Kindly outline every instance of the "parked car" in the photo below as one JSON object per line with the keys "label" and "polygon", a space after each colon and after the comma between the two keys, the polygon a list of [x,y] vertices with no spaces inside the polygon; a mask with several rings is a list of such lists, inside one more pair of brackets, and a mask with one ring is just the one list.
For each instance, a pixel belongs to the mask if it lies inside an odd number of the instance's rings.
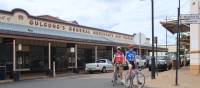
{"label": "parked car", "polygon": [[[172,68],[172,63],[170,58],[166,56],[157,56],[157,59],[155,59],[155,63],[157,71],[158,70],[165,70],[166,71]],[[151,65],[152,63],[150,59],[149,64],[149,71],[151,71]]]}
{"label": "parked car", "polygon": [[109,70],[113,70],[113,66],[111,61],[108,59],[100,59],[98,60],[94,63],[87,63],[85,67],[85,71],[90,72],[88,73],[93,73],[95,71],[99,71],[104,73],[108,71]]}
{"label": "parked car", "polygon": [[139,67],[144,68],[145,68],[147,63],[145,58],[140,57],[142,56],[136,55],[135,58],[137,63]]}

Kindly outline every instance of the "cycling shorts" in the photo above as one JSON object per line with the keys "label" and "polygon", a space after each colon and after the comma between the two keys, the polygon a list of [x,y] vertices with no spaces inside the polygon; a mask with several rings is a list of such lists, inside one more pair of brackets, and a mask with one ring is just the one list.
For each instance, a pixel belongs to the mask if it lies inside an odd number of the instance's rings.
{"label": "cycling shorts", "polygon": [[135,69],[136,65],[135,67],[135,61],[128,61],[128,63],[132,65],[132,69]]}

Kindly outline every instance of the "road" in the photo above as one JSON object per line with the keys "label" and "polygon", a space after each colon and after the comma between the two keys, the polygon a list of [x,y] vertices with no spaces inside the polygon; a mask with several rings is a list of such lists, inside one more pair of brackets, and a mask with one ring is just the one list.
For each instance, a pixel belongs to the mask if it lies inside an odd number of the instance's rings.
{"label": "road", "polygon": [[[42,79],[26,80],[15,82],[8,83],[4,84],[0,84],[0,88],[113,88],[111,81],[112,79],[112,73],[103,73],[105,74],[100,73],[96,73],[94,74],[83,74],[75,75],[64,77],[48,78]],[[149,78],[150,74],[149,72],[145,70],[143,73],[144,73],[147,78],[148,76]],[[119,85],[119,88],[123,88],[122,85]]]}

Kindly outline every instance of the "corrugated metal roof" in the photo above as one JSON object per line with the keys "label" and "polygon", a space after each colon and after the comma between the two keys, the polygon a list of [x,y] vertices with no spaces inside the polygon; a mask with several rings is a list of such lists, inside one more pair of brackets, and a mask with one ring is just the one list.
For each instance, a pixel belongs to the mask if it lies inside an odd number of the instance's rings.
{"label": "corrugated metal roof", "polygon": [[[163,22],[160,22],[163,27],[164,27],[173,34],[177,33],[178,32],[177,27],[177,21],[175,20],[171,21]],[[189,32],[190,30],[189,24],[180,24],[180,32]]]}

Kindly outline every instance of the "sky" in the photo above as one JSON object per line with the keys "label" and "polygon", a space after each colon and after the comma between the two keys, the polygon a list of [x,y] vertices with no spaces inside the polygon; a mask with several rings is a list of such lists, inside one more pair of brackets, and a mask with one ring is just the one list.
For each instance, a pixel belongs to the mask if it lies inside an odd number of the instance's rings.
{"label": "sky", "polygon": [[[142,33],[146,35],[146,37],[151,38],[151,0],[0,0],[0,9],[2,10],[6,10],[10,11],[15,8],[20,8],[25,10],[30,14],[34,16],[43,15],[49,15],[61,18],[62,19],[67,21],[71,21],[75,20],[81,25],[83,25],[91,27],[100,28],[106,30],[114,31],[132,35],[132,34],[141,32]],[[155,36],[158,36],[158,44],[161,45],[165,44],[166,40],[166,29],[162,27],[160,23],[161,21],[165,21],[166,18],[171,19],[176,19],[177,14],[178,0],[154,0],[155,20]],[[181,14],[185,14],[189,13],[190,7],[190,1],[192,0],[181,0]],[[171,44],[176,44],[176,37],[169,32],[168,33],[168,44],[173,45]]]}

